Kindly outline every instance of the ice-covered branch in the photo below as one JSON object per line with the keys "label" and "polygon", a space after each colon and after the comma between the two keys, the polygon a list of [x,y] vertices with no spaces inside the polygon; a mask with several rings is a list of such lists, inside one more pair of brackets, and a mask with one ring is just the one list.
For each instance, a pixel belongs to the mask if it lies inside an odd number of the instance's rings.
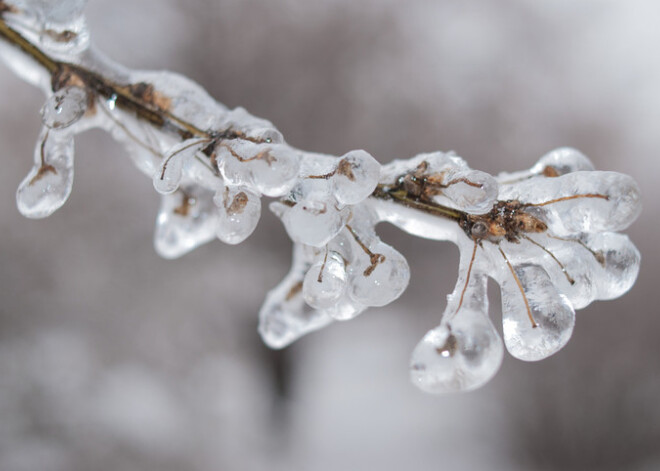
{"label": "ice-covered branch", "polygon": [[267,345],[282,348],[306,333],[333,322],[351,319],[371,306],[383,306],[397,299],[407,286],[410,272],[404,256],[378,238],[374,226],[385,220],[415,236],[457,243],[461,254],[458,279],[439,326],[429,331],[414,351],[411,366],[412,381],[425,391],[437,392],[475,389],[489,380],[499,368],[504,348],[488,314],[486,280],[491,276],[502,289],[504,343],[511,355],[524,360],[540,360],[560,350],[572,334],[576,310],[597,299],[610,299],[624,294],[636,280],[641,255],[625,235],[615,233],[631,224],[640,212],[640,192],[632,178],[618,173],[595,171],[590,161],[576,150],[564,148],[549,153],[529,170],[495,177],[471,168],[453,153],[432,152],[382,166],[364,150],[352,150],[340,157],[307,152],[290,147],[273,124],[240,108],[229,110],[187,78],[167,72],[132,71],[114,63],[92,48],[82,12],[85,1],[22,0],[11,3],[0,0],[0,56],[19,76],[42,89],[48,97],[41,111],[43,127],[34,152],[34,166],[17,190],[17,207],[29,218],[47,217],[64,204],[72,189],[74,135],[96,126],[109,132],[126,147],[135,165],[151,179],[162,200],[155,231],[155,248],[163,257],[175,258],[216,237],[229,244],[241,243],[254,231],[260,217],[262,196],[274,198],[269,207],[281,220],[294,245],[292,271],[267,296],[260,313],[260,332]]}

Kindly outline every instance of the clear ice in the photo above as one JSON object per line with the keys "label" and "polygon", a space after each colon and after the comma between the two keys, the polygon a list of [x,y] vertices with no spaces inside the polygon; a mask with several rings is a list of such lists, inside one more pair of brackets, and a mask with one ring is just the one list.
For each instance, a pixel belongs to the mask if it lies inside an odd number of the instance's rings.
{"label": "clear ice", "polygon": [[[9,44],[0,44],[0,56],[17,75],[43,90],[47,98],[40,112],[43,126],[34,152],[33,167],[17,189],[17,209],[28,218],[45,218],[64,204],[72,191],[74,136],[90,128],[101,128],[123,143],[134,165],[150,179],[162,197],[154,237],[155,248],[164,258],[175,258],[215,238],[229,244],[241,243],[255,230],[261,214],[262,196],[276,198],[268,206],[282,222],[293,243],[292,267],[281,283],[268,293],[259,314],[259,331],[265,343],[274,348],[283,348],[303,335],[337,321],[351,320],[369,307],[388,305],[401,295],[409,282],[410,270],[404,256],[379,238],[374,227],[386,221],[413,235],[457,244],[461,254],[457,282],[438,325],[430,329],[414,350],[409,368],[412,382],[422,390],[435,393],[472,390],[486,384],[498,370],[505,349],[521,360],[535,361],[556,353],[569,340],[575,323],[575,312],[596,300],[613,299],[626,293],[636,281],[641,255],[627,236],[616,232],[627,228],[641,212],[641,193],[634,179],[624,174],[595,170],[590,160],[574,148],[558,148],[541,157],[530,169],[493,176],[472,168],[455,153],[430,152],[382,165],[365,150],[351,150],[338,157],[293,149],[271,122],[252,115],[243,108],[228,109],[190,79],[170,72],[133,71],[112,62],[92,47],[83,14],[84,0],[16,0],[2,14],[1,20],[56,63],[54,75]],[[503,343],[489,316],[486,288],[489,277],[501,288]],[[114,84],[110,91],[89,85],[89,72]],[[138,113],[126,101],[140,104],[153,121]]]}

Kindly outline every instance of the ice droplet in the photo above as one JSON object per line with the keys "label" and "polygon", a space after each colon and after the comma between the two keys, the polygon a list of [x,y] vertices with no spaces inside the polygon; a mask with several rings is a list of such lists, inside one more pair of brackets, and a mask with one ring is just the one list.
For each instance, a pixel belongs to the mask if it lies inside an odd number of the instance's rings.
{"label": "ice droplet", "polygon": [[531,172],[538,175],[543,175],[547,177],[554,177],[563,175],[577,171],[590,171],[594,170],[593,164],[586,156],[576,149],[568,147],[563,147],[551,151],[546,154],[532,167]]}
{"label": "ice droplet", "polygon": [[475,170],[465,170],[450,174],[444,183],[447,185],[442,194],[454,202],[457,207],[465,211],[478,214],[487,212],[493,207],[498,195],[498,183],[492,176],[484,172]]}
{"label": "ice droplet", "polygon": [[16,194],[17,206],[20,213],[26,217],[35,219],[47,217],[62,206],[69,197],[72,187],[74,170],[73,166],[74,152],[74,144],[73,137],[69,134],[60,134],[43,127],[34,152],[34,166],[19,186]]}
{"label": "ice droplet", "polygon": [[503,329],[505,345],[511,355],[525,361],[537,361],[552,355],[562,348],[569,340],[573,330],[575,319],[574,309],[566,297],[558,292],[544,269],[538,265],[522,264],[514,268],[523,291],[508,268],[503,268],[502,273],[503,279],[500,283],[502,295]]}
{"label": "ice droplet", "polygon": [[411,382],[424,391],[435,393],[466,391],[478,388],[490,380],[499,369],[503,356],[502,340],[488,317],[488,299],[486,295],[487,276],[473,274],[466,288],[467,258],[461,265],[461,272],[454,291],[448,298],[448,302],[440,326],[428,332],[415,349],[412,355],[410,367]]}
{"label": "ice droplet", "polygon": [[307,198],[297,202],[294,206],[289,208],[280,203],[275,202],[271,204],[271,208],[275,213],[279,214],[287,232],[293,241],[316,247],[323,247],[341,231],[350,216],[350,211],[346,208],[338,210],[334,203],[315,198],[323,198],[325,195],[312,194]]}
{"label": "ice droplet", "polygon": [[80,119],[87,110],[88,102],[87,92],[84,88],[73,86],[67,86],[55,92],[49,96],[41,110],[42,123],[49,128],[54,129],[62,129],[68,127]]}
{"label": "ice droplet", "polygon": [[331,177],[335,190],[334,194],[339,203],[346,205],[351,205],[356,204],[368,197],[373,192],[377,185],[380,173],[380,165],[370,154],[363,150],[354,150],[344,155],[338,163],[334,175]]}
{"label": "ice droplet", "polygon": [[161,194],[170,194],[177,190],[182,178],[184,166],[187,160],[193,157],[209,140],[196,138],[186,140],[174,146],[164,155],[159,169],[153,176],[153,184],[156,191]]}
{"label": "ice droplet", "polygon": [[615,231],[625,229],[634,221],[641,211],[641,196],[639,187],[630,176],[614,172],[594,171],[578,171],[554,178],[527,180],[514,185],[504,185],[498,199],[514,199],[530,205],[530,209],[537,211],[556,235],[565,235],[586,232]]}
{"label": "ice droplet", "polygon": [[246,187],[240,187],[228,186],[223,189],[219,190],[214,197],[214,202],[218,210],[218,216],[217,237],[224,242],[230,244],[237,244],[243,241],[252,234],[256,227],[261,215],[261,200],[259,195],[250,190]]}
{"label": "ice droplet", "polygon": [[330,308],[337,303],[344,293],[347,283],[347,275],[343,258],[335,252],[328,252],[326,256],[312,265],[306,274],[303,283],[303,296],[308,305],[317,309],[325,309]]}
{"label": "ice droplet", "polygon": [[398,298],[408,285],[410,274],[409,267],[404,257],[390,246],[375,238],[368,248],[373,255],[369,256],[365,253],[361,253],[357,260],[351,266],[350,295],[352,299],[367,306],[384,306]]}
{"label": "ice droplet", "polygon": [[411,362],[411,381],[423,391],[434,393],[469,391],[480,387],[489,381],[499,369],[503,356],[502,342],[486,313],[467,308],[461,308],[451,320],[428,332],[413,352]]}
{"label": "ice droplet", "polygon": [[161,206],[157,219],[154,237],[154,246],[159,255],[169,259],[176,258],[184,254],[215,237],[218,216],[212,201],[213,193],[198,187],[189,187],[169,195],[162,195]]}
{"label": "ice droplet", "polygon": [[344,321],[352,319],[356,317],[363,312],[367,307],[349,298],[346,293],[333,305],[325,309],[324,312],[332,318],[338,321]]}
{"label": "ice droplet", "polygon": [[264,342],[272,348],[283,348],[307,333],[323,327],[332,322],[332,318],[322,311],[313,309],[305,304],[302,294],[303,280],[306,272],[309,268],[308,257],[303,246],[299,244],[294,244],[292,268],[282,282],[269,292],[259,314],[259,332]]}
{"label": "ice droplet", "polygon": [[286,145],[278,144],[257,144],[247,141],[238,139],[222,145],[218,150],[222,160],[220,168],[223,176],[227,183],[235,185],[248,185],[252,186],[261,193],[272,197],[283,196],[294,186],[299,167],[298,155]]}

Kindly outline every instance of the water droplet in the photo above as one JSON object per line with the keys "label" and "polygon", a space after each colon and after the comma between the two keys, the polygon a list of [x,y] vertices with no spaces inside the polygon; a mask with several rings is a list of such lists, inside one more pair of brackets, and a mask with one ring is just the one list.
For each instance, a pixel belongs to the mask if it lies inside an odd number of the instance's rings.
{"label": "water droplet", "polygon": [[117,100],[118,98],[116,94],[114,94],[106,101],[108,109],[112,111],[115,109]]}

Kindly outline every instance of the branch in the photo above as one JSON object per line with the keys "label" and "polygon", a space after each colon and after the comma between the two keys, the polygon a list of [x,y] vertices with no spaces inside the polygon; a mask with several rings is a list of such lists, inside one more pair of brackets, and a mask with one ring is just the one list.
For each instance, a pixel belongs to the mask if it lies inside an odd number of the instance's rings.
{"label": "branch", "polygon": [[47,217],[66,202],[73,183],[73,141],[76,134],[100,126],[124,144],[137,167],[151,178],[162,199],[155,235],[155,247],[163,257],[175,258],[216,237],[229,244],[241,243],[253,232],[261,214],[261,196],[276,198],[269,207],[282,221],[294,244],[292,268],[282,282],[268,294],[260,313],[259,331],[267,345],[280,349],[305,334],[331,323],[353,318],[371,306],[383,306],[397,299],[408,285],[410,270],[404,256],[378,238],[374,226],[385,220],[413,235],[457,243],[461,254],[458,279],[439,326],[429,331],[413,352],[409,374],[416,385],[428,392],[463,391],[482,386],[497,372],[503,355],[502,341],[488,316],[486,281],[491,276],[502,290],[504,344],[512,355],[523,360],[540,360],[560,350],[571,336],[577,310],[597,299],[610,299],[624,294],[635,283],[641,255],[626,236],[615,232],[630,226],[641,210],[639,189],[632,178],[618,173],[595,171],[590,160],[574,149],[561,148],[544,155],[531,169],[495,177],[472,168],[454,153],[430,152],[382,166],[363,150],[353,150],[340,157],[302,151],[289,146],[273,124],[240,108],[229,110],[189,79],[171,73],[129,71],[102,56],[90,46],[82,12],[72,8],[71,18],[53,20],[58,7],[28,0],[23,11],[0,0],[0,35],[8,46],[0,51],[4,60],[21,76],[45,90],[48,99],[42,110],[43,128],[35,150],[34,166],[17,190],[18,209],[29,218]]}

